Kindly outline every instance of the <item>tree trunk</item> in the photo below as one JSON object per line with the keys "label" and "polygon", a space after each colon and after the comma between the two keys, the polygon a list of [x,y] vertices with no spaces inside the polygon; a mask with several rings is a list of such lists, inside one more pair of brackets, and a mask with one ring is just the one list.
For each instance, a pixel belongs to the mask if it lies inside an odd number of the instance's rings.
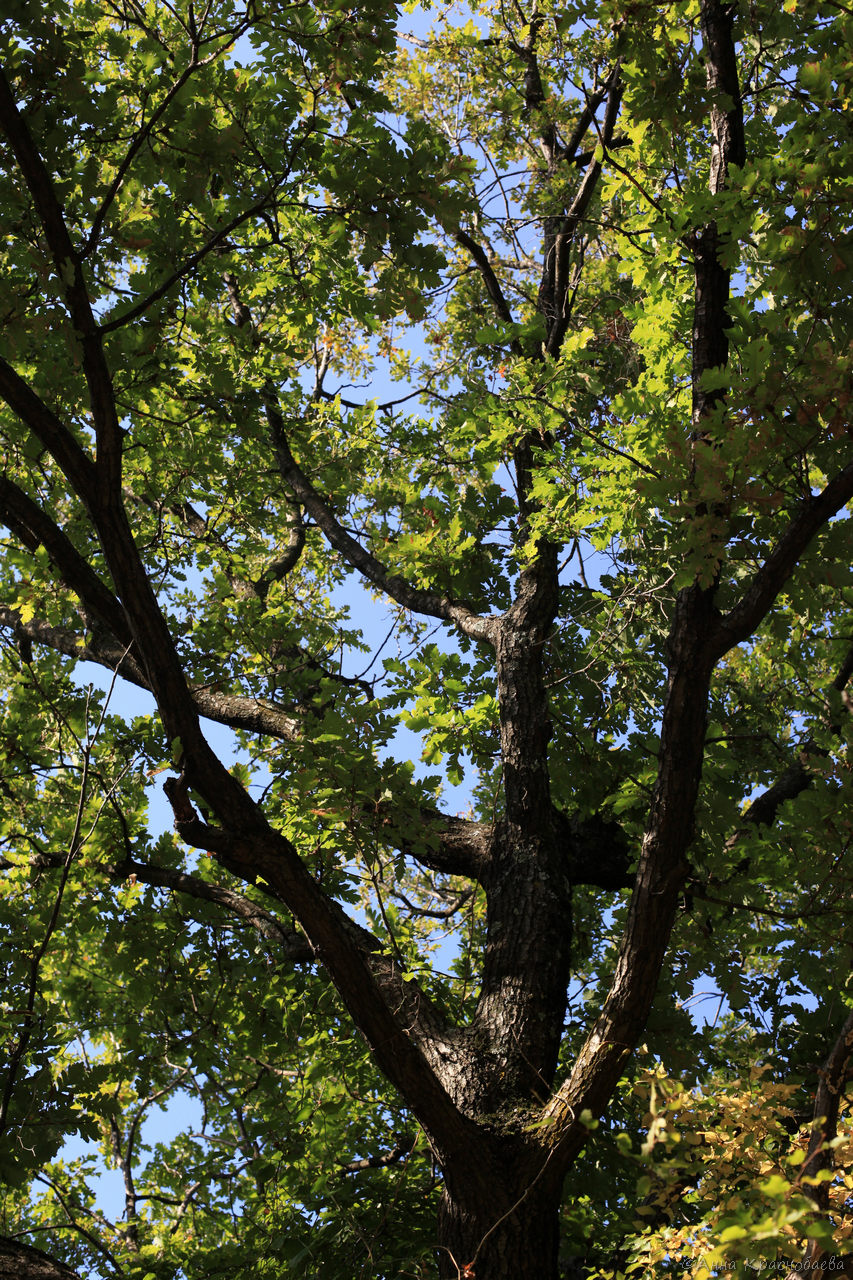
{"label": "tree trunk", "polygon": [[536,1179],[536,1173],[520,1166],[515,1153],[507,1155],[493,1177],[459,1188],[446,1187],[440,1204],[438,1227],[439,1251],[439,1276],[444,1280],[558,1280],[559,1218],[561,1179]]}

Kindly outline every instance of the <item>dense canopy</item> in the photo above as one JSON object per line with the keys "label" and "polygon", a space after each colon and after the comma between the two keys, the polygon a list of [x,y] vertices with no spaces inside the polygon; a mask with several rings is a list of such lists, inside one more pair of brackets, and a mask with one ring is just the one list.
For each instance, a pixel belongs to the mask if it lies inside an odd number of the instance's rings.
{"label": "dense canopy", "polygon": [[836,0],[572,0],[413,7],[331,0],[7,0],[0,22],[0,557],[0,1276],[196,1280],[227,1276],[487,1280],[657,1276],[705,1263],[733,1276],[809,1263],[842,1272],[850,1234],[851,874],[850,682],[853,671],[852,231],[851,10]]}

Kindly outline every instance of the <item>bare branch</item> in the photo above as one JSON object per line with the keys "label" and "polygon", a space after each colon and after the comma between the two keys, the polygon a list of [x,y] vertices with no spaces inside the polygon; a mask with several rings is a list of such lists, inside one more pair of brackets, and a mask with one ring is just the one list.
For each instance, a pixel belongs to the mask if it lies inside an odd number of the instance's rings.
{"label": "bare branch", "polygon": [[473,889],[467,889],[456,895],[448,906],[442,909],[421,907],[412,902],[405,894],[393,888],[390,895],[397,901],[402,903],[410,915],[417,917],[447,921],[459,912],[471,899],[473,895]]}

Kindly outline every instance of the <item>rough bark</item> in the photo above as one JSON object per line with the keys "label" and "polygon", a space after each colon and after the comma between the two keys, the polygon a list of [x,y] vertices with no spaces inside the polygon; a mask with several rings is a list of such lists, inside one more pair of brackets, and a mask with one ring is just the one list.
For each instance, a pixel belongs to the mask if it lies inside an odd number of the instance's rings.
{"label": "rough bark", "polygon": [[[709,189],[717,195],[728,186],[731,165],[743,167],[746,156],[742,104],[733,33],[736,6],[713,0],[703,0],[701,7],[701,24],[706,61],[706,81],[711,94],[710,118],[712,139]],[[707,371],[725,366],[728,358],[730,270],[720,258],[726,244],[715,220],[696,230],[693,241],[695,272],[693,343],[693,430],[701,431],[703,422],[722,398],[721,389],[706,390],[703,379]]]}
{"label": "rough bark", "polygon": [[40,1250],[17,1240],[6,1237],[0,1237],[0,1280],[81,1280],[77,1273]]}
{"label": "rough bark", "polygon": [[538,1149],[532,1157],[517,1145],[506,1143],[500,1157],[491,1160],[485,1193],[479,1188],[454,1188],[443,1195],[439,1212],[439,1276],[444,1280],[516,1280],[529,1277],[538,1280],[558,1280],[560,1180],[549,1176],[546,1157]]}
{"label": "rough bark", "polygon": [[527,607],[501,620],[496,647],[506,814],[497,826],[489,866],[483,881],[487,897],[487,936],[481,995],[473,1027],[485,1035],[496,1058],[503,1097],[546,1096],[553,1076],[563,1021],[569,973],[571,930],[571,891],[567,861],[561,849],[551,803],[547,753],[550,730],[547,696],[542,677],[542,646],[556,606],[555,560],[550,547],[544,546],[527,582],[522,582],[518,603]]}

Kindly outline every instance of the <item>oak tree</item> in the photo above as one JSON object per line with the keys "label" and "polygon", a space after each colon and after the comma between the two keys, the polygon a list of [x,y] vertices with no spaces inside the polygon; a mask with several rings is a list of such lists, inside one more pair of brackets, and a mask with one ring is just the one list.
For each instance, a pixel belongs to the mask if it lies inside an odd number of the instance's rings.
{"label": "oak tree", "polygon": [[[381,1],[272,4],[249,0],[8,0],[0,26],[2,674],[0,745],[2,1274],[144,1277],[426,1275],[483,1280],[657,1273],[702,1257],[735,1272],[754,1256],[815,1262],[846,1253],[850,930],[851,443],[851,13],[835,0],[471,4],[458,13],[399,12]],[[188,1122],[152,1146],[145,1118],[170,1101]],[[114,1221],[96,1196],[104,1164],[122,1179],[122,1215]],[[160,833],[149,812],[164,791],[175,826]],[[717,1004],[703,1019],[690,1012],[707,988]]]}

